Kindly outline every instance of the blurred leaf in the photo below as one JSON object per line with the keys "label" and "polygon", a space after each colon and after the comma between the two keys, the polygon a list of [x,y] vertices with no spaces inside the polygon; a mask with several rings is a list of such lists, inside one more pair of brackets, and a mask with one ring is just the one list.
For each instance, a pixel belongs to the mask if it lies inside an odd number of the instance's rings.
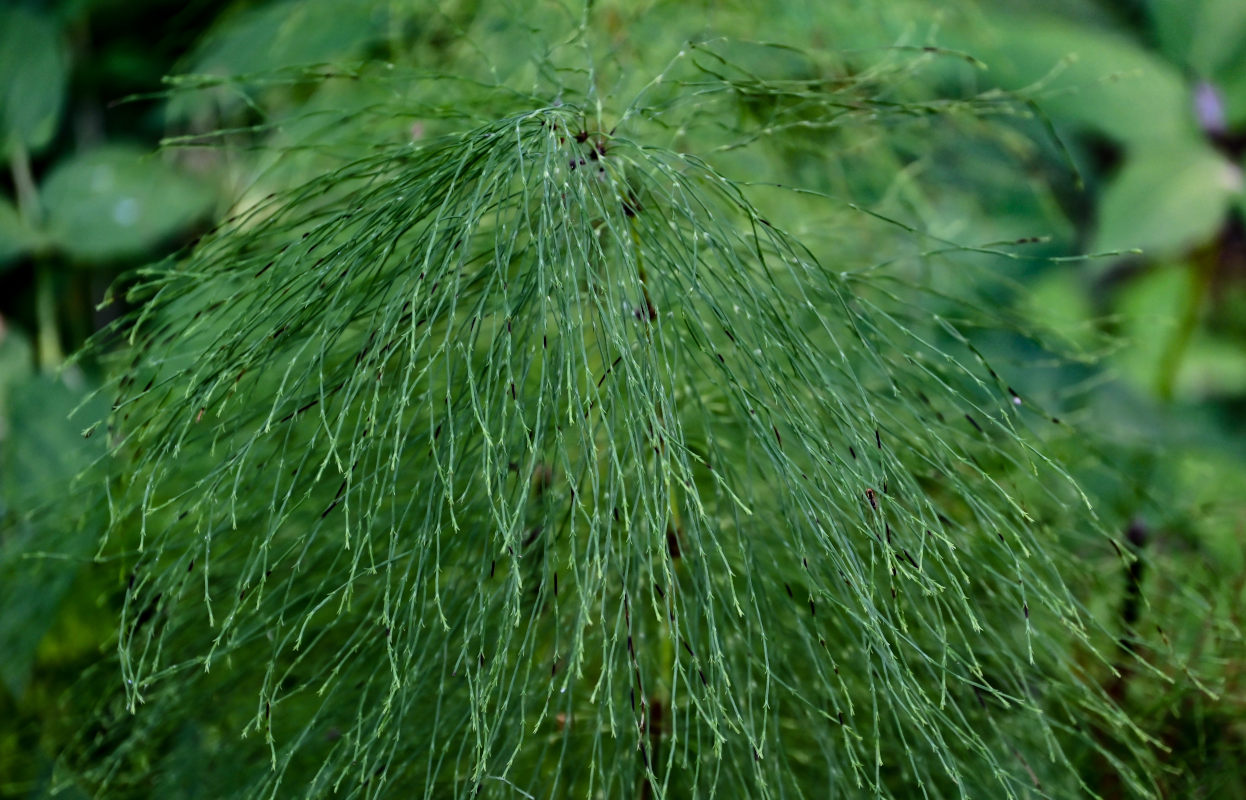
{"label": "blurred leaf", "polygon": [[49,19],[21,7],[0,8],[0,151],[7,161],[17,143],[32,151],[37,151],[48,144],[56,131],[62,109],[68,69],[68,59],[57,29]]}
{"label": "blurred leaf", "polygon": [[4,268],[7,262],[15,259],[36,246],[39,240],[38,235],[26,227],[16,209],[6,198],[0,197],[0,269]]}
{"label": "blurred leaf", "polygon": [[1032,289],[1025,297],[1025,313],[1027,317],[1062,339],[1064,343],[1086,352],[1094,351],[1104,344],[1100,340],[1102,335],[1097,329],[1094,310],[1088,297],[1082,274],[1074,268],[1050,270],[1031,285]]}
{"label": "blurred leaf", "polygon": [[73,388],[65,380],[44,374],[31,374],[24,380],[13,381],[6,386],[10,427],[0,452],[6,478],[0,486],[0,491],[11,506],[18,507],[34,498],[41,497],[49,487],[61,489],[91,460],[100,454],[104,437],[84,439],[80,419],[95,419],[107,410],[103,400],[97,397],[88,402],[89,408],[71,419],[70,415],[86,395],[85,390]]}
{"label": "blurred leaf", "polygon": [[1225,114],[1228,125],[1231,129],[1239,129],[1246,128],[1246,57],[1238,64],[1236,70],[1228,71],[1218,86],[1224,101]]}
{"label": "blurred leaf", "polygon": [[[1235,195],[1234,201],[1237,212],[1240,216],[1242,221],[1246,224],[1246,188],[1242,188]],[[1236,176],[1239,186],[1246,186],[1246,156],[1236,167]]]}
{"label": "blurred leaf", "polygon": [[355,4],[350,13],[345,13],[340,0],[286,0],[248,11],[229,20],[206,39],[206,43],[194,58],[191,72],[230,75],[252,74],[286,67],[322,63],[357,51],[380,36],[385,29],[384,4],[369,0]]}
{"label": "blurred leaf", "polygon": [[112,146],[78,155],[59,164],[47,180],[43,189],[43,199],[48,211],[48,231],[56,245],[77,259],[92,262],[141,254],[203,214],[211,203],[211,194],[204,185],[141,150],[126,147]]}
{"label": "blurred leaf", "polygon": [[[8,410],[8,398],[11,388],[27,380],[33,371],[34,358],[33,349],[28,339],[21,331],[10,328],[0,329],[0,447],[2,447],[10,429],[10,420]],[[4,492],[0,490],[0,512],[4,507]],[[0,489],[5,485],[5,481],[0,481]]]}
{"label": "blurred leaf", "polygon": [[1224,216],[1234,196],[1241,194],[1241,175],[1238,169],[1209,148],[1199,144],[1147,148],[1132,153],[1125,165],[1108,184],[1100,203],[1098,229],[1093,250],[1109,250],[1138,248],[1160,255],[1173,255],[1208,239],[1224,223]]}
{"label": "blurred leaf", "polygon": [[1246,56],[1246,4],[1239,0],[1153,0],[1149,5],[1155,32],[1165,53],[1174,61],[1189,66],[1199,77],[1216,79],[1223,69],[1238,66]]}
{"label": "blurred leaf", "polygon": [[[0,485],[0,496],[16,524],[0,544],[0,653],[0,678],[16,698],[22,695],[37,649],[77,571],[79,563],[88,556],[95,543],[95,529],[75,524],[73,517],[79,505],[64,500],[63,494],[71,479],[102,453],[102,437],[84,441],[80,425],[68,416],[85,394],[48,375],[37,375],[3,386],[7,401],[8,433],[0,444],[0,460],[5,478]],[[28,521],[28,513],[40,507],[51,509]],[[95,402],[94,414],[101,411],[102,402]]]}
{"label": "blurred leaf", "polygon": [[[385,0],[361,0],[353,5],[350,13],[344,13],[340,0],[285,0],[229,15],[209,33],[189,59],[183,71],[195,74],[250,76],[268,73],[288,67],[317,65],[358,56],[365,47],[381,39],[388,28],[388,6]],[[207,94],[193,93],[174,95],[165,113],[171,119],[191,118],[239,105],[248,88],[236,86]]]}
{"label": "blurred leaf", "polygon": [[995,80],[1006,89],[1032,88],[1043,109],[1058,121],[1068,121],[1099,131],[1121,141],[1169,140],[1191,134],[1194,129],[1189,90],[1179,71],[1128,39],[1113,32],[1092,29],[1051,18],[1004,16],[995,17],[991,34],[950,43],[971,51],[986,62]]}
{"label": "blurred leaf", "polygon": [[1246,395],[1246,352],[1240,343],[1203,334],[1195,337],[1183,359],[1180,372],[1177,377],[1177,391],[1179,395],[1199,400],[1205,400],[1221,396]]}
{"label": "blurred leaf", "polygon": [[1156,385],[1166,349],[1170,345],[1192,290],[1188,267],[1180,263],[1149,269],[1128,283],[1123,290],[1118,305],[1121,321],[1121,332],[1128,345],[1116,355],[1116,364],[1123,375],[1145,392],[1150,392]]}
{"label": "blurred leaf", "polygon": [[1198,514],[1200,543],[1211,555],[1204,563],[1225,576],[1239,576],[1246,560],[1241,533],[1246,511],[1240,488],[1246,484],[1246,466],[1241,459],[1221,451],[1192,448],[1175,462],[1179,483],[1177,489]]}
{"label": "blurred leaf", "polygon": [[[28,522],[15,527],[0,548],[0,648],[6,655],[0,662],[0,680],[15,698],[21,698],[27,684],[39,645],[50,628],[60,603],[71,585],[78,565],[58,557],[21,557],[26,553],[46,552],[46,531]],[[87,555],[93,543],[93,535],[79,531],[79,558]]]}

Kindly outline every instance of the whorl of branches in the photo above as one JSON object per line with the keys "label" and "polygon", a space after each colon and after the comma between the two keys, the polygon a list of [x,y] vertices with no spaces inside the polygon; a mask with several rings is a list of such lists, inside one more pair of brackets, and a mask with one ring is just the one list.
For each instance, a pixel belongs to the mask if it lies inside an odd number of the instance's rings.
{"label": "whorl of branches", "polygon": [[[765,136],[737,130],[724,146],[742,146],[789,126],[885,113],[931,113],[881,103],[846,105],[843,88],[823,81],[773,82],[731,73],[721,55],[706,56],[695,81],[653,87],[608,128],[599,110],[573,99],[357,157],[298,186],[253,203],[199,243],[182,262],[147,269],[129,291],[135,313],[108,429],[113,540],[133,564],[119,629],[125,707],[105,697],[100,727],[83,734],[81,766],[101,792],[123,791],[139,764],[142,741],[177,740],[190,717],[223,772],[212,781],[257,795],[802,797],[811,785],[839,793],[933,797],[1060,795],[1079,790],[1076,766],[1089,748],[1145,794],[1130,751],[1137,734],[1085,673],[1097,649],[1109,643],[1060,576],[1070,560],[1055,545],[1054,528],[1099,535],[1085,498],[1058,464],[1044,456],[1041,432],[1053,423],[1022,401],[978,352],[964,327],[914,304],[912,290],[885,273],[850,272],[789,234],[754,205],[757,191],[686,151],[653,145],[652,132],[676,127],[666,106],[678,94],[763,104],[771,115]],[[774,114],[814,122],[776,126]]]}

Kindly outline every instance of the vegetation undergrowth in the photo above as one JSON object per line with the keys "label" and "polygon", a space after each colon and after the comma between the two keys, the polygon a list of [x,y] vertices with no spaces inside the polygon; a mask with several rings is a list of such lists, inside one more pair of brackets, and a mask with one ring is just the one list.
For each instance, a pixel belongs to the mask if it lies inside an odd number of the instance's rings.
{"label": "vegetation undergrowth", "polygon": [[944,100],[910,79],[922,69],[974,69],[964,56],[927,47],[829,56],[785,47],[719,40],[685,44],[665,70],[639,86],[595,64],[585,27],[514,76],[421,74],[374,64],[234,79],[182,78],[178,92],[255,91],[267,82],[355,87],[377,101],[178,140],[185,146],[270,134],[271,158],[230,217],[178,258],[137,271],[117,289],[131,311],[91,345],[115,365],[108,418],[88,428],[110,451],[80,485],[105,494],[108,520],[95,558],[124,572],[115,659],[84,678],[72,704],[91,719],[63,754],[59,779],[102,796],[148,793],[161,780],[194,781],[220,795],[696,797],[700,796],[1069,797],[1103,790],[1085,783],[1088,763],[1137,796],[1152,795],[1153,746],[1110,693],[1112,675],[1148,666],[1119,645],[1115,621],[1089,609],[1087,587],[1116,580],[1134,561],[1058,455],[1081,437],[1013,384],[1024,364],[996,365],[982,339],[1000,330],[1042,353],[1041,338],[939,274],[987,255],[1016,259],[1018,242],[967,246],[936,239],[844,197],[841,184],[809,176],[809,151],[840,146],[877,169],[895,154],[872,143],[1028,112],[1025,99],[994,93]]}

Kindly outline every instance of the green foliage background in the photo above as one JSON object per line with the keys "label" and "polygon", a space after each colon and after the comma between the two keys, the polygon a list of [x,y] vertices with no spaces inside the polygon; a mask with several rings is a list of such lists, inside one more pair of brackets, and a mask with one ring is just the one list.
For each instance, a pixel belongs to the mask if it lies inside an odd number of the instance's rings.
{"label": "green foliage background", "polygon": [[0,793],[112,795],[623,796],[1237,796],[1243,747],[1241,652],[1244,361],[1246,16],[1231,2],[954,6],[785,3],[771,11],[681,5],[505,8],[324,0],[145,9],[169,35],[155,48],[112,2],[16,5],[0,13],[0,130],[10,178],[0,205],[0,511]]}

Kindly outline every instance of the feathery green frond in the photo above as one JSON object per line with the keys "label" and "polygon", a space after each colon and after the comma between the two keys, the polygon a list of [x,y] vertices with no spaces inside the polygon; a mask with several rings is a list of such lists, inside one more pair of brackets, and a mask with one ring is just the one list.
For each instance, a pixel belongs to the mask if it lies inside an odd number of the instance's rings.
{"label": "feathery green frond", "polygon": [[[252,202],[178,261],[145,269],[127,294],[138,310],[117,332],[128,346],[107,431],[114,453],[107,485],[114,532],[100,551],[132,565],[119,631],[124,697],[105,695],[72,763],[100,794],[126,794],[151,765],[139,743],[163,741],[170,758],[208,758],[212,792],[249,795],[637,797],[758,796],[1066,797],[1081,793],[1078,764],[1095,752],[1140,796],[1148,793],[1141,736],[1088,674],[1111,664],[1113,643],[1061,577],[1076,566],[1067,538],[1111,552],[1086,498],[1045,446],[1054,424],[1015,394],[974,343],[974,308],[948,300],[933,314],[904,279],[791,235],[804,221],[767,216],[775,206],[877,229],[876,218],[822,197],[758,186],[773,146],[805,132],[1002,108],[1000,99],[913,102],[887,97],[888,68],[835,80],[762,74],[771,57],[723,46],[689,47],[630,104],[589,91],[506,93],[493,120],[423,105],[429,135],[356,152],[308,181]],[[330,163],[334,149],[311,149],[313,163]]]}

